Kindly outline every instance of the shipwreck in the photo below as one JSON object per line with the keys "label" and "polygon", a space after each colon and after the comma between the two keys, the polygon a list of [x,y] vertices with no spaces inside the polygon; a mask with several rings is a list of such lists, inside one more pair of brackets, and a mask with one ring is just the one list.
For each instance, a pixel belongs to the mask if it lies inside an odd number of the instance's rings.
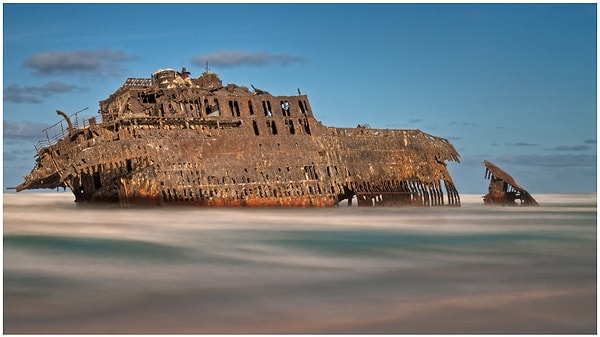
{"label": "shipwreck", "polygon": [[35,167],[15,190],[69,188],[74,195],[76,203],[118,203],[123,206],[138,204],[162,205],[322,207],[335,206],[342,201],[360,206],[460,206],[460,198],[447,168],[447,161],[459,161],[460,156],[448,140],[415,130],[372,129],[363,125],[353,128],[327,127],[315,119],[307,95],[275,96],[264,90],[231,84],[223,85],[217,74],[206,71],[196,79],[184,68],[180,71],[169,69],[156,71],[150,78],[129,78],[107,99],[99,102],[100,107],[98,116],[80,119],[77,113],[71,115],[58,111],[63,120],[45,130],[46,137],[34,147],[37,152]]}
{"label": "shipwreck", "polygon": [[[484,159],[484,164],[486,168],[485,174],[485,178],[490,180],[487,194],[483,196],[484,204],[491,205],[512,205],[535,206],[539,206],[538,202],[533,197],[533,196],[517,183],[514,178],[494,164]],[[515,201],[517,200],[521,201],[518,203]]]}

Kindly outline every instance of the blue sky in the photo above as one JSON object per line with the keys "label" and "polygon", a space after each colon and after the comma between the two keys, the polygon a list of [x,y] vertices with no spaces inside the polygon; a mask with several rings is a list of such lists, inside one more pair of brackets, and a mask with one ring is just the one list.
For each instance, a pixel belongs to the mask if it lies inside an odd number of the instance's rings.
{"label": "blue sky", "polygon": [[488,193],[482,160],[489,160],[507,171],[530,193],[596,192],[597,181],[597,11],[595,3],[573,4],[150,4],[33,4],[3,3],[3,187],[16,186],[34,166],[34,144],[44,136],[40,130],[58,121],[57,109],[70,113],[89,107],[88,116],[98,112],[98,101],[106,99],[129,77],[148,77],[159,68],[187,68],[195,78],[201,74],[208,59],[211,70],[218,73],[223,82],[260,88],[277,95],[295,95],[298,88],[308,95],[315,117],[327,126],[354,127],[358,124],[368,124],[373,128],[418,129],[450,140],[461,154],[461,162],[448,165],[460,193]]}

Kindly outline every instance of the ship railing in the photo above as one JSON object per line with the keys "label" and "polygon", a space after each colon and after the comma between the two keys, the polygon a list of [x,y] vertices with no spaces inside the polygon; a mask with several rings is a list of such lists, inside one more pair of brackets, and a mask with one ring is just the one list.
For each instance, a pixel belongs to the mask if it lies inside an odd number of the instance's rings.
{"label": "ship railing", "polygon": [[154,81],[152,78],[128,78],[123,85],[125,87],[147,87],[153,85]]}
{"label": "ship railing", "polygon": [[[41,140],[33,146],[38,153],[43,148],[51,146],[57,143],[61,139],[65,138],[69,133],[71,131],[65,123],[67,122],[63,119],[56,123],[42,130],[42,132],[46,135],[46,139]],[[73,131],[74,130],[80,129],[80,124],[82,124],[81,128],[85,128],[89,127],[91,123],[102,123],[102,117],[100,114],[90,117],[82,118],[80,123],[79,113],[88,109],[86,108],[69,115],[69,117]]]}
{"label": "ship railing", "polygon": [[48,137],[44,140],[40,140],[37,144],[34,145],[36,151],[38,152],[43,148],[50,146],[54,144],[59,140],[63,138],[65,134],[62,132],[54,135],[50,137]]}
{"label": "ship railing", "polygon": [[95,123],[96,124],[101,124],[103,121],[101,113],[93,116],[91,116],[84,119],[83,120],[83,128],[86,128]]}

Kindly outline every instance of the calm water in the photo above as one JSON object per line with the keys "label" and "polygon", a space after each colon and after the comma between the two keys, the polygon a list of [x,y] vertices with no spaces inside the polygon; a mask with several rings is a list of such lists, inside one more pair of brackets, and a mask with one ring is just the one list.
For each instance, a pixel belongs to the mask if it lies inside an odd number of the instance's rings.
{"label": "calm water", "polygon": [[165,208],[153,209],[83,208],[75,206],[71,193],[4,194],[4,333],[141,333],[464,333],[597,333],[597,228],[596,195],[534,195],[543,207],[529,208],[485,207],[478,196],[462,196],[463,208],[374,208],[290,209],[217,209]]}

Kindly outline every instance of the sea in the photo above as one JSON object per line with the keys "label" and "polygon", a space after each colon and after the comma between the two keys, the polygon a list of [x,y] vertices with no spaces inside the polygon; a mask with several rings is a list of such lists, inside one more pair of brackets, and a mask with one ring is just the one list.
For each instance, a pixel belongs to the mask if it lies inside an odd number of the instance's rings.
{"label": "sea", "polygon": [[462,207],[413,208],[351,207],[288,209],[256,208],[194,208],[172,207],[148,208],[90,207],[77,206],[71,193],[3,193],[3,333],[8,334],[574,334],[597,334],[597,194],[534,194],[541,207],[517,207],[485,206],[480,195],[461,195]]}

